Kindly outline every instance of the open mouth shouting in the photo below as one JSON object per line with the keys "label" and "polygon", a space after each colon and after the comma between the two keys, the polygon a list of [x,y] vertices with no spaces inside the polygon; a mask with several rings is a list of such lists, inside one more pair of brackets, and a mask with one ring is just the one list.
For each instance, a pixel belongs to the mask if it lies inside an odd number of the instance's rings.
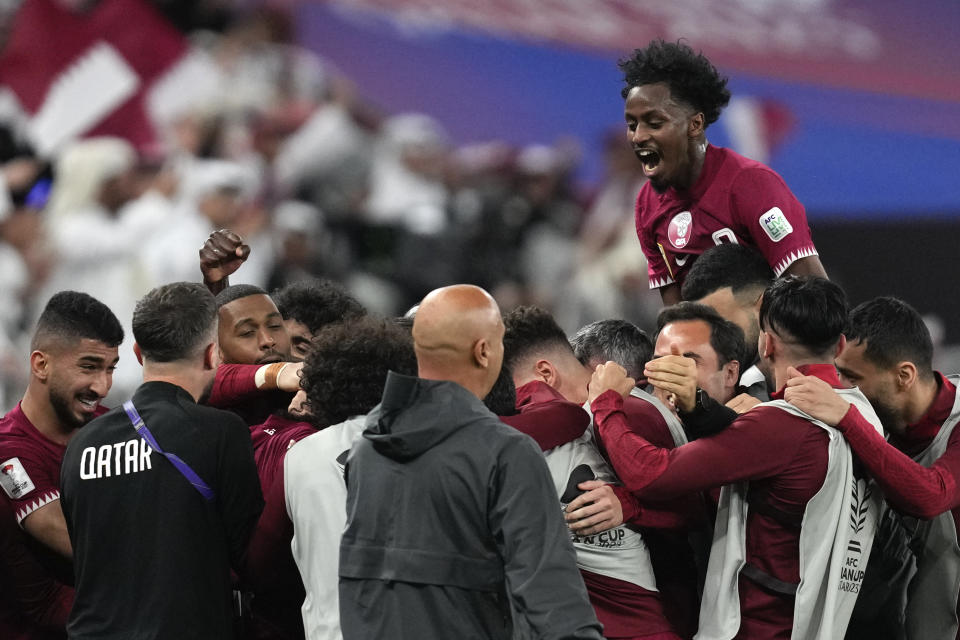
{"label": "open mouth shouting", "polygon": [[645,175],[649,176],[654,173],[661,160],[661,156],[658,152],[651,149],[640,148],[635,150],[635,153],[642,164]]}

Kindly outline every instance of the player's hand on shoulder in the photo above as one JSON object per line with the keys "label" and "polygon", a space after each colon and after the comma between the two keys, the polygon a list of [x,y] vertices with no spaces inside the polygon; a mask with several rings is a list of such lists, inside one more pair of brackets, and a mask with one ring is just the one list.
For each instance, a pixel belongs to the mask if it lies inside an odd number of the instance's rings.
{"label": "player's hand on shoulder", "polygon": [[726,403],[726,406],[740,414],[744,413],[761,403],[762,402],[758,399],[745,393],[741,393]]}
{"label": "player's hand on shoulder", "polygon": [[814,376],[806,376],[791,366],[788,370],[789,377],[784,394],[784,399],[795,407],[830,426],[835,426],[843,419],[850,407],[850,403],[836,393],[832,387],[825,381]]}

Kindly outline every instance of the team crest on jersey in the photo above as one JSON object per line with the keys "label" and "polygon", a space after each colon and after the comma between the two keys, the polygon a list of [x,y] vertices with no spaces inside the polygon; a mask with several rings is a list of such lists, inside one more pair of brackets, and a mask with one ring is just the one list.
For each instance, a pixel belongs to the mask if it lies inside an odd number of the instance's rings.
{"label": "team crest on jersey", "polygon": [[0,484],[10,499],[18,499],[35,489],[35,485],[29,477],[25,469],[18,458],[12,458],[0,464]]}
{"label": "team crest on jersey", "polygon": [[760,216],[759,222],[764,231],[773,242],[778,242],[790,234],[794,229],[779,207],[774,207],[769,210]]}
{"label": "team crest on jersey", "polygon": [[668,238],[672,246],[678,249],[684,248],[690,240],[692,227],[692,214],[688,211],[684,211],[673,217],[668,226]]}

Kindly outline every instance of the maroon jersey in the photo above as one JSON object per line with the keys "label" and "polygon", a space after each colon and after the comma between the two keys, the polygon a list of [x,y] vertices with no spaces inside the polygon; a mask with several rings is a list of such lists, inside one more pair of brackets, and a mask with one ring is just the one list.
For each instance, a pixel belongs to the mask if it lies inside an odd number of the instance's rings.
{"label": "maroon jersey", "polygon": [[298,441],[309,435],[316,433],[317,428],[307,423],[290,420],[277,416],[270,416],[264,423],[250,428],[254,457],[257,467],[262,489],[265,495],[272,485],[277,475],[282,475],[284,457],[290,446],[291,441]]}
{"label": "maroon jersey", "polygon": [[[18,404],[0,420],[0,482],[14,509],[17,523],[44,505],[59,499],[60,470],[66,446],[52,441],[46,437],[30,423]],[[100,406],[96,415],[101,415],[106,412],[106,408]]]}
{"label": "maroon jersey", "polygon": [[739,243],[760,250],[778,277],[796,260],[818,254],[813,243],[804,208],[788,188],[780,176],[768,167],[725,148],[708,145],[701,174],[696,183],[687,191],[679,192],[671,187],[658,194],[649,182],[640,189],[636,206],[636,227],[640,243],[647,260],[650,288],[658,288],[674,282],[681,286],[694,259],[711,247],[727,242]]}
{"label": "maroon jersey", "polygon": [[62,640],[66,638],[65,627],[73,600],[74,590],[53,577],[38,560],[31,550],[29,536],[18,527],[9,501],[0,496],[0,571],[5,587],[4,597],[0,601],[0,638],[7,640]]}
{"label": "maroon jersey", "polygon": [[[18,405],[0,419],[0,481],[5,495],[0,498],[0,553],[5,583],[14,590],[13,599],[6,599],[0,606],[0,638],[65,638],[65,625],[74,590],[65,584],[69,577],[69,567],[65,561],[20,530],[18,525],[35,510],[60,499],[59,483],[61,466],[66,447],[47,438],[28,420]],[[100,406],[95,415],[101,415],[108,410]]]}

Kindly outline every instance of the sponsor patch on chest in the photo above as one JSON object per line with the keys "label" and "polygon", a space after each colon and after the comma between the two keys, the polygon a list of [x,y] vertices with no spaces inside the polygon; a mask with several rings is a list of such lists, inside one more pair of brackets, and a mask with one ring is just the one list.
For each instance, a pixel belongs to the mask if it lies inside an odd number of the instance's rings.
{"label": "sponsor patch on chest", "polygon": [[5,492],[10,499],[18,499],[36,488],[19,459],[15,457],[8,460],[0,464],[0,482]]}
{"label": "sponsor patch on chest", "polygon": [[787,219],[779,207],[773,207],[761,215],[759,219],[760,225],[769,238],[774,242],[779,242],[793,231],[793,227]]}

